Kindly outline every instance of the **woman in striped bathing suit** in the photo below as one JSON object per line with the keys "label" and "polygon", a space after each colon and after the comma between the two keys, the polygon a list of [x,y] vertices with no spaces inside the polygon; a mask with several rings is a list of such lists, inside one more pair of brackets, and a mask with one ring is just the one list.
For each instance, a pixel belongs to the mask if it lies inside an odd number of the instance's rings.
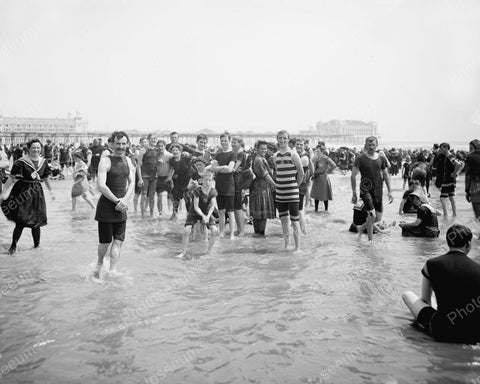
{"label": "woman in striped bathing suit", "polygon": [[288,217],[290,214],[290,221],[292,222],[295,245],[295,251],[299,250],[300,244],[299,238],[300,234],[299,217],[299,186],[304,177],[304,173],[299,155],[295,150],[291,150],[288,146],[289,135],[287,131],[283,130],[277,134],[277,139],[279,150],[273,157],[275,169],[276,195],[275,200],[281,221],[283,234],[285,242],[285,249],[289,244],[289,228]]}

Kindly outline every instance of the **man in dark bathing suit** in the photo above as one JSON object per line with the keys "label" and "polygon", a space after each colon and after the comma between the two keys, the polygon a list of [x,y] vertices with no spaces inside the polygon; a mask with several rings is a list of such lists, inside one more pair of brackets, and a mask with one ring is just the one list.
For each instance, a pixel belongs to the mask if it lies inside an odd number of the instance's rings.
{"label": "man in dark bathing suit", "polygon": [[99,242],[98,251],[98,260],[96,269],[92,276],[99,280],[104,258],[111,243],[112,244],[110,252],[110,272],[116,273],[116,265],[120,257],[121,248],[125,238],[128,201],[134,190],[135,180],[135,170],[130,159],[125,156],[126,150],[129,142],[128,137],[124,132],[117,131],[112,134],[114,150],[112,154],[101,158],[98,169],[98,189],[102,194],[98,202],[95,219],[98,223]]}
{"label": "man in dark bathing suit", "polygon": [[[469,228],[462,225],[454,225],[447,230],[446,238],[449,252],[444,255],[429,259],[425,264],[421,272],[423,276],[421,298],[409,290],[402,295],[403,300],[418,322],[425,330],[429,334],[440,341],[463,343],[477,343],[480,339],[480,329],[478,325],[480,321],[480,265],[467,256],[472,247],[472,233]],[[435,295],[438,306],[435,310],[431,305],[432,289]]]}
{"label": "man in dark bathing suit", "polygon": [[389,204],[393,202],[393,197],[391,193],[390,180],[387,170],[387,162],[385,157],[376,152],[378,144],[377,137],[366,137],[365,144],[365,152],[360,155],[356,158],[352,171],[351,179],[352,195],[352,203],[356,204],[358,200],[356,192],[356,176],[361,173],[360,194],[360,198],[364,201],[368,214],[366,223],[357,231],[361,234],[366,227],[368,238],[372,242],[374,222],[380,222],[382,218],[383,208],[382,198],[383,186],[383,181],[385,181],[388,191]]}

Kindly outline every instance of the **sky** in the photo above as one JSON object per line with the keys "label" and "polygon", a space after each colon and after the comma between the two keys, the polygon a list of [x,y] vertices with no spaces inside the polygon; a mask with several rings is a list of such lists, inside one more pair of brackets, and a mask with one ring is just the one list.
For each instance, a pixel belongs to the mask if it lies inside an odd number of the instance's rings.
{"label": "sky", "polygon": [[201,129],[262,132],[286,129],[293,133],[333,119],[376,121],[382,139],[390,141],[468,141],[480,135],[480,2],[475,0],[354,0],[156,0],[0,0],[0,115],[30,117],[66,117],[69,112],[79,111],[92,130],[136,129],[141,131],[170,130],[192,133]]}

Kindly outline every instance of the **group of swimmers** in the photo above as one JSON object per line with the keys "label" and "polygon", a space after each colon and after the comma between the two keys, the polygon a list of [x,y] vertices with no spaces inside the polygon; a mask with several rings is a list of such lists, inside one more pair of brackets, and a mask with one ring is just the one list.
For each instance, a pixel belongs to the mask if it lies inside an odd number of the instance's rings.
{"label": "group of swimmers", "polygon": [[[162,212],[161,193],[167,190],[173,201],[172,219],[176,219],[180,202],[184,198],[187,211],[180,256],[186,259],[189,238],[195,226],[208,233],[208,254],[212,249],[218,236],[225,236],[226,216],[229,220],[230,238],[234,237],[233,224],[237,221],[237,234],[242,235],[245,229],[238,222],[245,223],[245,216],[233,214],[239,209],[243,211],[243,190],[254,185],[251,165],[242,149],[243,143],[239,138],[231,139],[228,133],[220,135],[221,149],[213,155],[206,148],[206,137],[200,137],[196,148],[181,145],[175,133],[171,143],[157,142],[153,135],[149,136],[140,150],[128,156],[129,138],[125,132],[115,131],[108,141],[108,147],[97,152],[98,164],[95,174],[100,198],[96,206],[95,219],[98,223],[98,262],[92,277],[100,279],[104,259],[109,250],[110,272],[115,272],[125,238],[128,204],[132,194],[141,195],[141,211],[143,216],[147,206],[153,216],[155,195],[160,194],[158,209]],[[424,280],[421,299],[410,292],[404,295],[404,300],[422,325],[434,336],[455,340],[461,340],[480,333],[471,331],[471,320],[477,316],[477,301],[474,309],[465,300],[475,294],[480,299],[480,267],[465,256],[471,250],[472,234],[467,227],[455,225],[447,231],[447,242],[451,250],[446,256],[429,260],[423,270]],[[316,173],[316,167],[310,165],[311,160],[300,144],[299,150],[290,148],[288,131],[280,131],[277,135],[277,150],[267,162],[259,151],[260,164],[271,164],[273,173],[261,166],[254,173],[257,178],[264,179],[273,192],[274,203],[281,221],[285,247],[289,247],[290,223],[293,228],[294,250],[300,250],[300,233],[305,230],[300,218],[306,191],[300,187],[307,182],[306,178],[328,172],[329,166]],[[36,138],[27,144],[28,152],[13,164],[5,189],[10,192],[1,196],[1,207],[6,217],[16,223],[9,253],[16,252],[16,245],[25,227],[31,227],[35,248],[40,245],[40,227],[47,224],[45,201],[41,181],[51,190],[47,162],[40,156],[42,144]],[[371,242],[375,228],[380,229],[383,210],[383,184],[387,186],[389,203],[393,202],[387,156],[377,151],[378,141],[375,137],[367,137],[364,152],[355,158],[351,173],[352,203],[358,206],[360,200],[364,221],[355,228],[361,233],[366,232]],[[412,223],[399,223],[404,236],[438,237],[437,213],[431,206],[420,182],[413,181],[409,195],[412,205],[417,211],[417,220]],[[480,201],[480,147],[475,139],[471,144],[471,152],[466,160],[466,188],[467,200],[472,203],[477,221]],[[451,178],[435,184],[441,189],[441,200],[455,196],[455,178],[461,167],[450,154],[448,145],[443,145],[437,167]],[[83,194],[89,185],[87,175],[94,153],[82,145],[77,152],[74,186],[71,190],[79,189]],[[437,294],[438,310],[429,306],[432,289]],[[458,324],[468,328],[470,332],[459,331]],[[468,316],[464,316],[461,305],[465,305]],[[360,182],[357,195],[357,178],[359,174]],[[93,208],[92,200],[86,199]]]}

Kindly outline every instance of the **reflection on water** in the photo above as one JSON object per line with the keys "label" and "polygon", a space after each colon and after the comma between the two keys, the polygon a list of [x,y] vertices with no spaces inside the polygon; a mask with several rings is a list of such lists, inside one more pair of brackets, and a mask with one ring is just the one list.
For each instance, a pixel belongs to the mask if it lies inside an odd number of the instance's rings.
{"label": "reflection on water", "polygon": [[[245,237],[233,240],[219,239],[211,256],[200,256],[206,247],[202,242],[191,243],[194,260],[184,261],[176,259],[181,240],[182,222],[174,224],[166,220],[143,220],[132,214],[127,225],[127,237],[119,267],[121,276],[106,276],[103,285],[95,284],[89,277],[96,260],[97,228],[92,212],[79,202],[80,211],[73,215],[69,212],[69,190],[72,181],[56,182],[57,200],[49,203],[49,225],[42,229],[42,248],[33,250],[29,231],[25,232],[19,244],[19,252],[14,258],[6,254],[13,225],[1,217],[0,310],[0,380],[10,383],[238,383],[243,382],[270,383],[370,382],[374,383],[439,382],[475,382],[480,375],[480,347],[435,343],[413,327],[410,314],[399,297],[405,289],[420,290],[421,268],[427,259],[446,250],[444,241],[402,238],[398,226],[385,235],[376,236],[374,245],[347,232],[351,217],[349,177],[335,176],[333,180],[335,195],[329,213],[315,213],[307,206],[308,236],[303,238],[303,251],[297,255],[284,251],[279,220],[268,221],[266,238]],[[386,208],[385,221],[400,220],[396,213],[402,193],[400,178],[393,179],[395,204]],[[471,225],[473,214],[461,194],[458,200],[460,223]],[[443,235],[449,223],[440,220]],[[472,257],[479,258],[477,242]]]}

